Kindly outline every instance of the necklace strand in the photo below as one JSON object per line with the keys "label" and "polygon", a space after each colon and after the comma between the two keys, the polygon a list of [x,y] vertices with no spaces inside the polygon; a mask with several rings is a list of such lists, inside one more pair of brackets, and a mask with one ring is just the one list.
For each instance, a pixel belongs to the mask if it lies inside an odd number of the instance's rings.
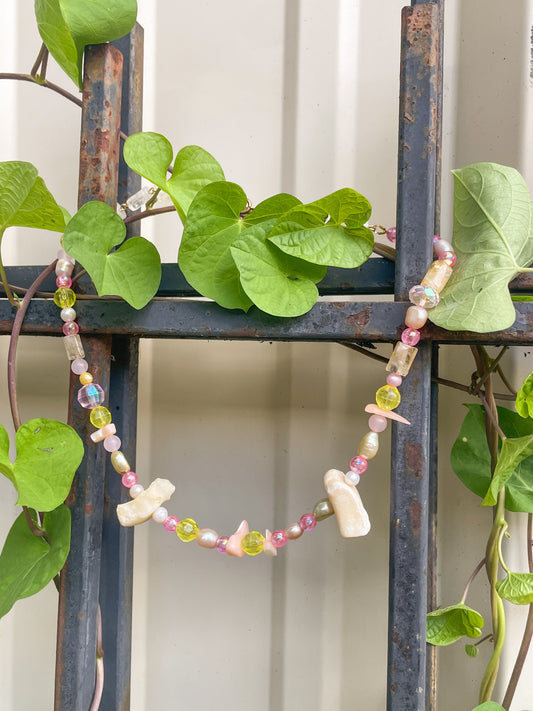
{"label": "necklace strand", "polygon": [[[139,482],[137,474],[131,470],[125,454],[120,450],[121,445],[110,411],[103,405],[105,394],[101,386],[93,381],[85,355],[74,308],[77,296],[71,288],[75,261],[61,248],[58,253],[54,301],[61,310],[65,349],[70,362],[71,371],[79,377],[80,385],[77,396],[80,405],[90,410],[90,421],[96,430],[90,435],[93,442],[101,442],[110,456],[111,463],[133,500],[117,505],[117,517],[123,526],[133,526],[151,519],[186,542],[196,541],[201,547],[213,549],[237,557],[262,553],[276,557],[278,548],[314,529],[319,522],[335,514],[341,535],[346,538],[366,535],[370,529],[370,522],[357,488],[362,474],[367,470],[369,460],[376,456],[379,446],[379,434],[386,430],[389,419],[409,425],[408,420],[394,412],[402,400],[398,389],[416,357],[420,333],[428,318],[427,310],[437,305],[441,292],[451,275],[457,257],[450,243],[435,236],[432,244],[436,258],[419,284],[412,287],[409,293],[410,305],[406,311],[405,327],[386,366],[386,383],[376,391],[376,402],[365,405],[365,412],[370,414],[368,422],[369,430],[363,437],[346,473],[331,468],[323,477],[327,496],[316,503],[311,513],[306,513],[283,529],[267,530],[264,535],[257,531],[250,531],[247,521],[243,520],[232,536],[220,536],[213,529],[201,528],[193,518],[179,519],[160,504],[169,500],[175,488],[169,480],[156,478],[146,490]],[[387,235],[395,233],[395,228],[389,228]]]}

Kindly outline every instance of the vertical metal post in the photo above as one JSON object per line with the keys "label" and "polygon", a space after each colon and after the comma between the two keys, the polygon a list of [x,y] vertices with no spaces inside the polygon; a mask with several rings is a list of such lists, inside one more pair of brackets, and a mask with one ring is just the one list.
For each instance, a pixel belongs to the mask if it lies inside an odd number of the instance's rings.
{"label": "vertical metal post", "polygon": [[[70,405],[69,420],[85,443],[85,457],[76,475],[68,501],[72,516],[72,538],[69,556],[62,572],[58,620],[58,641],[57,645],[55,711],[85,711],[89,708],[94,691],[96,650],[96,623],[98,604],[105,467],[105,451],[91,442],[89,419],[77,402],[78,381],[72,375],[70,386]],[[122,65],[122,54],[111,45],[87,47],[85,61],[80,160],[79,205],[91,200],[102,200],[115,207],[117,193]],[[108,391],[111,338],[84,338],[84,348],[95,381]]]}
{"label": "vertical metal post", "polygon": [[[425,627],[427,600],[428,504],[431,343],[422,343],[409,377],[402,386],[402,404],[412,423],[411,427],[395,426],[392,433],[389,623],[387,711],[425,711],[426,662]],[[439,8],[434,2],[405,7],[402,14],[402,54],[401,58],[397,228],[398,242],[395,295],[397,300],[407,301],[409,288],[420,281],[431,261],[435,206],[437,121],[437,75],[439,59]]]}

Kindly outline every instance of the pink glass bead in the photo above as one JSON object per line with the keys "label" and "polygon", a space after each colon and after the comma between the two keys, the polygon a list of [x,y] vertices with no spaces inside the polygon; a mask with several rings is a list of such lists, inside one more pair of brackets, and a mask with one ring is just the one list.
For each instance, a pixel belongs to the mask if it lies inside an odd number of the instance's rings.
{"label": "pink glass bead", "polygon": [[386,236],[389,241],[393,243],[396,241],[397,231],[396,227],[391,227],[386,230]]}
{"label": "pink glass bead", "polygon": [[313,531],[317,524],[316,518],[310,513],[306,513],[301,516],[299,520],[299,524],[301,528],[305,531]]}
{"label": "pink glass bead", "polygon": [[105,399],[105,393],[101,386],[96,383],[91,383],[80,388],[78,392],[77,399],[81,406],[90,409],[92,409],[103,403]]}
{"label": "pink glass bead", "polygon": [[220,536],[217,540],[216,544],[216,548],[219,552],[224,553],[226,553],[226,547],[229,540],[229,536]]}
{"label": "pink glass bead", "polygon": [[138,477],[136,473],[132,471],[127,471],[129,472],[124,473],[122,477],[122,483],[126,488],[130,488],[138,483]]}
{"label": "pink glass bead", "polygon": [[61,274],[57,276],[56,281],[56,285],[58,288],[63,287],[70,288],[72,284],[72,280],[70,276],[67,274]]}
{"label": "pink glass bead", "polygon": [[284,530],[276,530],[272,532],[271,541],[276,548],[284,546],[287,542],[287,536]]}
{"label": "pink glass bead", "polygon": [[386,380],[387,384],[394,387],[398,387],[402,384],[403,380],[402,376],[396,373],[391,373],[387,376]]}
{"label": "pink glass bead", "polygon": [[401,341],[405,344],[409,346],[415,346],[420,340],[420,334],[419,329],[405,328],[401,335]]}
{"label": "pink glass bead", "polygon": [[74,321],[69,321],[64,323],[62,329],[65,336],[72,335],[79,333],[79,328],[78,324]]}
{"label": "pink glass bead", "polygon": [[121,446],[121,441],[119,437],[115,435],[109,435],[104,439],[103,444],[105,450],[109,452],[113,452],[119,450]]}
{"label": "pink glass bead", "polygon": [[457,258],[454,252],[450,251],[443,251],[438,257],[439,261],[443,261],[451,267],[452,267],[456,264]]}
{"label": "pink glass bead", "polygon": [[368,466],[368,462],[366,458],[360,455],[358,455],[351,459],[350,464],[350,469],[355,472],[359,474],[363,473],[367,470]]}
{"label": "pink glass bead", "polygon": [[74,374],[79,375],[83,373],[88,371],[88,364],[86,360],[82,358],[77,358],[72,361],[71,366],[71,370]]}
{"label": "pink glass bead", "polygon": [[167,532],[168,531],[174,533],[176,530],[179,520],[176,516],[172,515],[166,518],[163,522],[163,526]]}
{"label": "pink glass bead", "polygon": [[369,429],[374,432],[378,433],[382,432],[386,429],[387,425],[387,419],[383,416],[374,414],[370,417],[368,421]]}
{"label": "pink glass bead", "polygon": [[436,235],[434,235],[433,238],[433,243],[435,243],[440,240],[440,236]]}

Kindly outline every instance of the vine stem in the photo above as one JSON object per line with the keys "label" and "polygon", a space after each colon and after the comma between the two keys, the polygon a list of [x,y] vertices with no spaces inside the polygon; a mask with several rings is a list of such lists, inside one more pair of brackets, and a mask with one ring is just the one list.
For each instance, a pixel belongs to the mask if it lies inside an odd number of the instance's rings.
{"label": "vine stem", "polygon": [[487,559],[483,558],[476,567],[467,582],[462,596],[459,604],[464,604],[469,591],[470,586],[475,578],[484,566]]}
{"label": "vine stem", "polygon": [[0,80],[9,80],[26,81],[51,90],[57,93],[70,101],[81,108],[83,104],[82,100],[77,97],[58,85],[47,80],[41,80],[37,77],[30,74],[16,73],[0,73]]}
{"label": "vine stem", "polygon": [[102,698],[104,683],[104,653],[102,645],[102,618],[100,605],[98,605],[97,612],[97,624],[96,657],[96,674],[94,694],[89,711],[98,711]]}
{"label": "vine stem", "polygon": [[149,209],[139,213],[131,215],[127,217],[123,220],[125,224],[127,224],[144,219],[144,218],[160,214],[172,212],[176,212],[176,208],[173,206],[165,206],[165,207]]}

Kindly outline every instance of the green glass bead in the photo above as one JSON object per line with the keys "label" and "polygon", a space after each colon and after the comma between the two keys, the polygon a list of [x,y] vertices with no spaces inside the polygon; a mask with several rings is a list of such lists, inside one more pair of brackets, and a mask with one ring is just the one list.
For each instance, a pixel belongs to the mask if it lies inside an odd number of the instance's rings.
{"label": "green glass bead", "polygon": [[76,296],[73,290],[69,288],[63,287],[59,287],[56,291],[54,295],[54,301],[57,306],[62,309],[71,307],[75,304],[76,300]]}
{"label": "green glass bead", "polygon": [[185,542],[189,542],[195,539],[197,533],[199,529],[198,524],[193,519],[187,518],[179,522],[176,528],[176,533],[181,540]]}
{"label": "green glass bead", "polygon": [[395,409],[400,404],[401,396],[397,387],[389,385],[385,385],[378,389],[376,393],[376,404],[383,410],[389,411]]}
{"label": "green glass bead", "polygon": [[313,515],[317,521],[322,521],[334,514],[333,506],[327,497],[318,501],[315,505],[313,509]]}
{"label": "green glass bead", "polygon": [[260,533],[256,531],[251,531],[243,537],[241,543],[241,547],[244,552],[249,555],[253,556],[258,554],[263,551],[264,541],[264,536]]}
{"label": "green glass bead", "polygon": [[110,412],[107,408],[102,406],[99,406],[91,410],[90,415],[90,420],[94,427],[99,429],[111,423],[112,419],[112,416]]}

